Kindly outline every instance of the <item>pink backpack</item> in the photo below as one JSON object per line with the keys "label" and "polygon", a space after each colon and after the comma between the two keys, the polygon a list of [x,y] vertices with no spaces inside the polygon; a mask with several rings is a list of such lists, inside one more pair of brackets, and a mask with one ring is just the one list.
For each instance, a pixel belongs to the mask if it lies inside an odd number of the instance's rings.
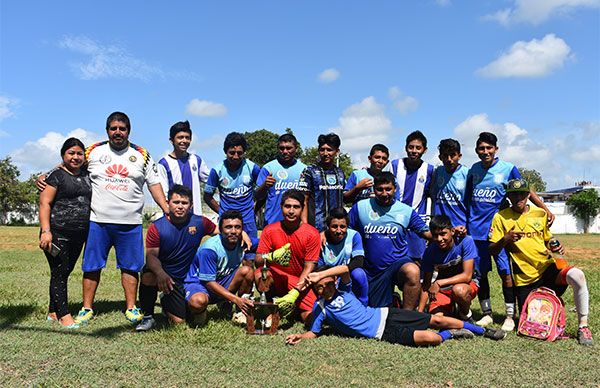
{"label": "pink backpack", "polygon": [[545,287],[541,287],[532,291],[527,298],[520,316],[518,328],[518,334],[543,340],[552,341],[562,338],[567,338],[563,335],[565,328],[565,312],[563,300],[551,289]]}

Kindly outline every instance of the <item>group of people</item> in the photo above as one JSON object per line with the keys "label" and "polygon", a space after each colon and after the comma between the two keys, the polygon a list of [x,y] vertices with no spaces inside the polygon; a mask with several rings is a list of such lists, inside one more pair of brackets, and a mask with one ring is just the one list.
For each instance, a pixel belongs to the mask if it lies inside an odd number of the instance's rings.
{"label": "group of people", "polygon": [[[583,271],[573,267],[557,265],[550,252],[563,253],[562,245],[550,246],[552,215],[511,163],[497,159],[497,136],[482,131],[474,149],[481,160],[469,168],[460,164],[461,152],[459,141],[444,138],[437,147],[442,165],[436,168],[421,159],[427,150],[427,139],[419,130],[407,135],[406,157],[390,161],[389,149],[381,143],[371,147],[368,168],[353,171],[347,179],[336,161],[342,142],[337,134],[318,135],[318,161],[308,166],[297,159],[298,141],[290,132],[278,137],[278,157],[261,167],[244,157],[248,145],[243,135],[234,131],[224,138],[225,160],[210,170],[201,157],[188,153],[193,134],[188,121],[172,125],[169,135],[174,150],[155,164],[147,150],[128,141],[132,126],[126,114],[114,111],[105,122],[108,140],[85,148],[78,139],[68,139],[60,150],[64,163],[40,178],[40,242],[51,268],[49,320],[58,320],[63,327],[75,329],[94,317],[93,301],[110,248],[114,247],[125,294],[126,316],[142,332],[155,326],[154,306],[159,293],[163,312],[172,323],[204,324],[208,304],[232,314],[234,322],[244,323],[254,304],[255,292],[276,302],[284,319],[299,318],[310,331],[288,336],[289,345],[318,336],[325,321],[342,334],[411,345],[435,345],[451,338],[470,338],[477,334],[498,340],[514,329],[515,302],[521,306],[530,291],[543,284],[561,294],[571,285],[579,318],[578,341],[588,346],[594,343],[587,322],[590,299]],[[66,281],[85,244],[83,263],[83,306],[75,318],[68,312]],[[488,275],[494,259],[501,278],[506,314],[501,331],[488,327],[493,323]],[[150,225],[146,238],[145,261],[142,229],[143,183],[165,214]],[[264,228],[259,238],[255,218],[256,203],[264,203]],[[219,215],[218,226],[202,215],[202,201]],[[472,318],[471,301],[478,296],[483,316],[477,323]],[[135,306],[140,272],[139,306]]]}

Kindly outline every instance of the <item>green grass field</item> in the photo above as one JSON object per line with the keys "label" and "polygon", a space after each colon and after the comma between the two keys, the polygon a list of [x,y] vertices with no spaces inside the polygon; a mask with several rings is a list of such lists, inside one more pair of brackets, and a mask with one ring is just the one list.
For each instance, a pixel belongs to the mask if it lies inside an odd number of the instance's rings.
{"label": "green grass field", "polygon": [[[299,323],[275,336],[250,336],[211,309],[209,325],[200,329],[161,326],[158,330],[146,333],[136,333],[123,317],[123,296],[118,273],[114,268],[114,260],[109,261],[109,269],[104,271],[95,306],[97,317],[79,331],[65,331],[56,323],[45,323],[49,271],[45,258],[37,246],[37,228],[0,227],[0,382],[1,386],[160,386],[318,386],[600,386],[600,328],[598,312],[600,305],[600,235],[558,237],[568,249],[567,258],[586,272],[591,295],[591,329],[596,335],[597,346],[590,348],[582,347],[573,339],[550,343],[516,337],[514,333],[499,343],[480,338],[467,341],[447,341],[439,347],[416,349],[369,340],[361,340],[327,336],[292,347],[284,345],[285,335],[303,330]],[[72,313],[81,307],[81,271],[78,266],[70,278],[69,288]],[[577,315],[570,311],[573,306],[571,290],[566,292],[568,334],[575,335]],[[503,311],[498,276],[491,276],[494,308],[499,312]],[[479,316],[478,303],[474,303],[474,313]]]}

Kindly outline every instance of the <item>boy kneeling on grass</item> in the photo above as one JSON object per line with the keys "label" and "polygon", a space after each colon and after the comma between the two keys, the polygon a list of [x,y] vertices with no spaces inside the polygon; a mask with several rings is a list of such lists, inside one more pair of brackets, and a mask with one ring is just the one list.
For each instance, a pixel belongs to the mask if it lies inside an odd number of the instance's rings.
{"label": "boy kneeling on grass", "polygon": [[[480,335],[495,340],[502,340],[507,335],[503,331],[481,327],[449,317],[433,315],[421,312],[388,307],[376,308],[364,306],[353,294],[351,290],[351,281],[348,273],[344,273],[341,277],[340,286],[336,288],[336,279],[332,276],[325,277],[312,286],[314,291],[319,297],[313,308],[313,322],[310,331],[300,334],[291,334],[286,339],[286,344],[295,345],[303,339],[314,339],[321,333],[323,323],[328,322],[336,333],[352,337],[376,338],[388,342],[412,346],[433,346],[441,344],[445,340],[453,338],[471,338],[475,335]],[[319,267],[317,271],[324,271],[328,267]],[[437,332],[426,330],[430,328],[442,330]]]}
{"label": "boy kneeling on grass", "polygon": [[[471,302],[477,295],[479,280],[478,272],[475,265],[477,258],[477,249],[471,236],[460,237],[453,226],[449,217],[445,215],[437,215],[432,218],[429,225],[434,241],[427,248],[422,259],[422,269],[424,276],[422,287],[423,291],[418,311],[423,311],[429,299],[429,312],[435,314],[456,316],[462,320],[472,320],[472,313],[470,309]],[[437,272],[437,277],[433,279],[433,271]],[[458,306],[458,311],[454,311],[454,303]]]}

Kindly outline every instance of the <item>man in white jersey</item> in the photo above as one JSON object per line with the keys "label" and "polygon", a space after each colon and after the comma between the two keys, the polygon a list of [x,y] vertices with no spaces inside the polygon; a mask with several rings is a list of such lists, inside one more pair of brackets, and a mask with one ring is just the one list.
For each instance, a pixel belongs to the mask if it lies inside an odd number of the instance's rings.
{"label": "man in white jersey", "polygon": [[207,182],[210,170],[204,160],[199,155],[187,153],[192,140],[192,131],[188,121],[175,123],[170,129],[170,141],[173,146],[173,151],[158,161],[158,168],[161,180],[160,182],[166,197],[173,185],[178,184],[188,187],[192,190],[193,213],[197,215],[202,215],[202,192],[199,184]]}
{"label": "man in white jersey", "polygon": [[125,293],[126,309],[125,316],[131,322],[135,323],[141,321],[143,315],[135,305],[138,282],[138,273],[144,265],[144,256],[142,226],[142,211],[144,204],[143,186],[145,182],[155,202],[167,213],[168,208],[160,181],[157,167],[147,150],[129,142],[130,122],[126,114],[119,112],[114,112],[108,116],[106,126],[108,141],[97,143],[85,150],[92,187],[92,195],[90,227],[82,264],[83,275],[83,306],[75,320],[78,323],[87,323],[94,315],[92,306],[102,270],[105,266],[109,250],[113,246],[116,252],[117,266],[121,271],[121,281]]}

